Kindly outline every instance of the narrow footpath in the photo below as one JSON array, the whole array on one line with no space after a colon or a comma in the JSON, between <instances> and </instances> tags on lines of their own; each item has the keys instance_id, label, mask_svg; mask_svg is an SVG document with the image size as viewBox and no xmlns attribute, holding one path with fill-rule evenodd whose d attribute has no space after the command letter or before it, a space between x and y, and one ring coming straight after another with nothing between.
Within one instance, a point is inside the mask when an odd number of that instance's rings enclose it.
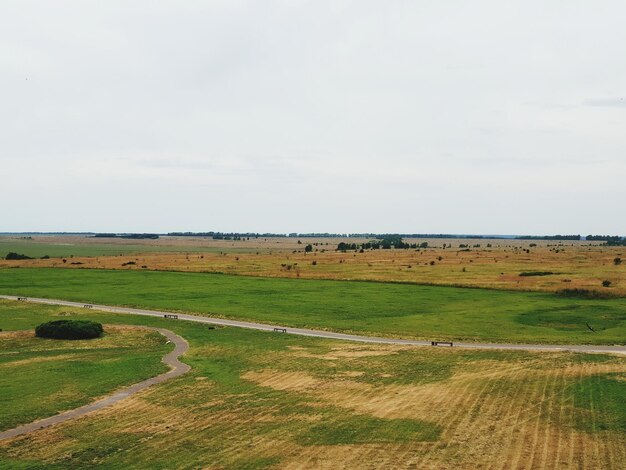
<instances>
[{"instance_id":1,"label":"narrow footpath","mask_svg":"<svg viewBox=\"0 0 626 470\"><path fill-rule=\"evenodd\" d=\"M162 362L170 367L170 371L127 387L106 397L89 404L56 415L19 426L15 428L0 432L0 440L7 439L22 435L37 430L49 427L87 414L110 406L149 387L166 381L182 375L191 370L190 366L179 361L179 357L187 351L189 346L186 340L169 330L160 328L142 327L152 329L157 331L163 335L176 346L174 350L164 356Z\"/></svg>"},{"instance_id":2,"label":"narrow footpath","mask_svg":"<svg viewBox=\"0 0 626 470\"><path fill-rule=\"evenodd\" d=\"M0 298L15 300L21 299L25 301L45 304L75 307L89 307L97 310L115 313L149 316L162 318L166 315L174 315L177 319L207 324L211 324L291 334L298 335L359 342L383 344L393 344L423 346L431 346L431 341L425 341L389 338L347 334L328 331L287 327L276 325L234 320L172 312L81 303L60 300L0 295ZM571 345L492 343L454 342L454 347L480 349L516 350L535 351L567 351L589 353L610 353L626 355L626 345Z\"/></svg>"}]
</instances>

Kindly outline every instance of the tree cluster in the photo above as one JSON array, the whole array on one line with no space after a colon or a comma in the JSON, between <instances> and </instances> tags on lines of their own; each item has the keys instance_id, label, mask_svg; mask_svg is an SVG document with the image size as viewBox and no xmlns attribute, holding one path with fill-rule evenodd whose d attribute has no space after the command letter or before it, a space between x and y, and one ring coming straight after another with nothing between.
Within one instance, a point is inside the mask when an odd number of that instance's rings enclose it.
<instances>
[{"instance_id":1,"label":"tree cluster","mask_svg":"<svg viewBox=\"0 0 626 470\"><path fill-rule=\"evenodd\" d=\"M84 320L57 320L41 324L35 328L35 333L37 337L45 338L74 340L81 339L89 339L96 338L102 335L103 331L102 325L96 322Z\"/></svg>"},{"instance_id":2,"label":"tree cluster","mask_svg":"<svg viewBox=\"0 0 626 470\"><path fill-rule=\"evenodd\" d=\"M415 243L407 243L403 241L401 237L390 237L377 240L372 240L361 244L353 243L340 242L337 247L337 251L358 251L382 249L407 249L428 248L428 242L423 242L419 244Z\"/></svg>"},{"instance_id":3,"label":"tree cluster","mask_svg":"<svg viewBox=\"0 0 626 470\"><path fill-rule=\"evenodd\" d=\"M10 252L6 255L5 260L23 260L34 259L24 254L19 254L14 252Z\"/></svg>"},{"instance_id":4,"label":"tree cluster","mask_svg":"<svg viewBox=\"0 0 626 470\"><path fill-rule=\"evenodd\" d=\"M588 235L585 240L592 241L605 241L607 246L626 246L626 238L621 236L597 235Z\"/></svg>"}]
</instances>

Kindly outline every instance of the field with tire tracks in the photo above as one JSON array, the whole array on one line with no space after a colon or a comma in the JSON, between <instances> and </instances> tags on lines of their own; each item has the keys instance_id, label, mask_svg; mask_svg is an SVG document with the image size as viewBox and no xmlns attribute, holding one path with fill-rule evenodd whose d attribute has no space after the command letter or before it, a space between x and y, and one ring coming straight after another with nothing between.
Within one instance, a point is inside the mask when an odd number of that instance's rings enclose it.
<instances>
[{"instance_id":1,"label":"field with tire tracks","mask_svg":"<svg viewBox=\"0 0 626 470\"><path fill-rule=\"evenodd\" d=\"M138 324L167 327L188 340L191 348L183 359L193 368L188 374L149 389L114 406L73 421L0 443L0 468L81 467L98 464L105 468L135 467L222 468L377 468L618 468L626 458L626 411L622 403L626 390L626 361L623 357L571 353L462 350L384 345L367 345L230 328L214 328L179 321L103 313L88 310L0 301L0 321L6 330L25 330L44 320L63 318L91 319L109 324ZM0 352L8 350L0 339Z\"/></svg>"}]
</instances>

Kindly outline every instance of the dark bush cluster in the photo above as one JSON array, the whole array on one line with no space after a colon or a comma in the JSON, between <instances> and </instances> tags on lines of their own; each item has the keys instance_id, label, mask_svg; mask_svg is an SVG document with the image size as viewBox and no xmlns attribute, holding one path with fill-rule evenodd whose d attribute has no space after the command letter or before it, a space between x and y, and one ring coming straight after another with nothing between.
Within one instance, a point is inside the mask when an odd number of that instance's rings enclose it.
<instances>
[{"instance_id":1,"label":"dark bush cluster","mask_svg":"<svg viewBox=\"0 0 626 470\"><path fill-rule=\"evenodd\" d=\"M592 290L583 288L567 288L565 289L561 289L556 292L557 294L562 296L569 297L588 298L593 299L612 298L615 296L608 292L600 292L596 290Z\"/></svg>"},{"instance_id":2,"label":"dark bush cluster","mask_svg":"<svg viewBox=\"0 0 626 470\"><path fill-rule=\"evenodd\" d=\"M63 339L73 340L76 339L89 339L96 338L102 335L103 331L102 325L96 322L83 320L57 320L41 324L35 328L35 335L42 338Z\"/></svg>"},{"instance_id":3,"label":"dark bush cluster","mask_svg":"<svg viewBox=\"0 0 626 470\"><path fill-rule=\"evenodd\" d=\"M32 258L28 256L23 254L19 254L14 252L11 252L6 255L5 260L23 260L32 259Z\"/></svg>"}]
</instances>

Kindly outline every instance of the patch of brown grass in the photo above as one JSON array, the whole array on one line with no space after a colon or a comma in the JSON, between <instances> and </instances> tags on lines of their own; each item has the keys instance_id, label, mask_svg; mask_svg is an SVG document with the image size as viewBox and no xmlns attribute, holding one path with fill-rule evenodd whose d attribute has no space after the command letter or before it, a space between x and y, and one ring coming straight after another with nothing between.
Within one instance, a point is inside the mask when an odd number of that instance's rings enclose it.
<instances>
[{"instance_id":1,"label":"patch of brown grass","mask_svg":"<svg viewBox=\"0 0 626 470\"><path fill-rule=\"evenodd\" d=\"M446 350L397 346L340 344L323 340L312 340L309 348L294 346L257 357L241 372L242 384L229 388L205 375L184 377L152 389L82 419L0 444L8 456L68 466L78 449L113 442L120 450L109 450L119 463L166 464L174 468L240 468L267 457L275 468L491 468L496 469L619 468L626 458L626 436L617 432L588 433L576 430L572 412L573 400L567 384L591 375L626 373L626 361L617 357L604 362L578 361L576 355L562 352L528 353L505 352L499 358L487 358L478 351ZM328 409L387 420L414 419L437 424L443 431L436 442L402 442L331 445L300 445L297 436L328 417ZM400 350L420 360L427 358L456 361L451 376L433 383L379 381L356 367L355 362L371 360L383 361L390 376L399 374L394 365ZM225 355L219 344L201 349L208 363ZM334 364L321 363L318 358L332 356ZM270 366L258 367L259 362Z\"/></svg>"},{"instance_id":2,"label":"patch of brown grass","mask_svg":"<svg viewBox=\"0 0 626 470\"><path fill-rule=\"evenodd\" d=\"M624 254L624 247L607 247L588 242L557 242L514 240L428 240L432 248L419 250L374 250L361 253L349 252L345 253L334 251L339 240L319 239L302 239L302 244L298 244L296 239L251 240L238 242L200 239L162 240L158 246L181 242L190 248L190 253L143 253L127 256L74 257L71 261L83 263L79 265L64 263L59 259L11 261L0 260L0 267L27 266L139 270L143 269L194 272L214 272L255 276L295 278L405 282L554 292L566 288L588 289L616 295L626 295L626 264L614 265L613 258ZM547 271L555 273L547 276L520 276L521 272ZM305 243L321 243L313 253L303 253ZM193 253L193 249L209 247L225 251ZM459 244L482 245L467 252L459 248ZM604 279L612 280L612 286L608 289L601 286ZM137 264L123 266L131 258ZM228 250L243 250L247 252L233 252Z\"/></svg>"}]
</instances>

